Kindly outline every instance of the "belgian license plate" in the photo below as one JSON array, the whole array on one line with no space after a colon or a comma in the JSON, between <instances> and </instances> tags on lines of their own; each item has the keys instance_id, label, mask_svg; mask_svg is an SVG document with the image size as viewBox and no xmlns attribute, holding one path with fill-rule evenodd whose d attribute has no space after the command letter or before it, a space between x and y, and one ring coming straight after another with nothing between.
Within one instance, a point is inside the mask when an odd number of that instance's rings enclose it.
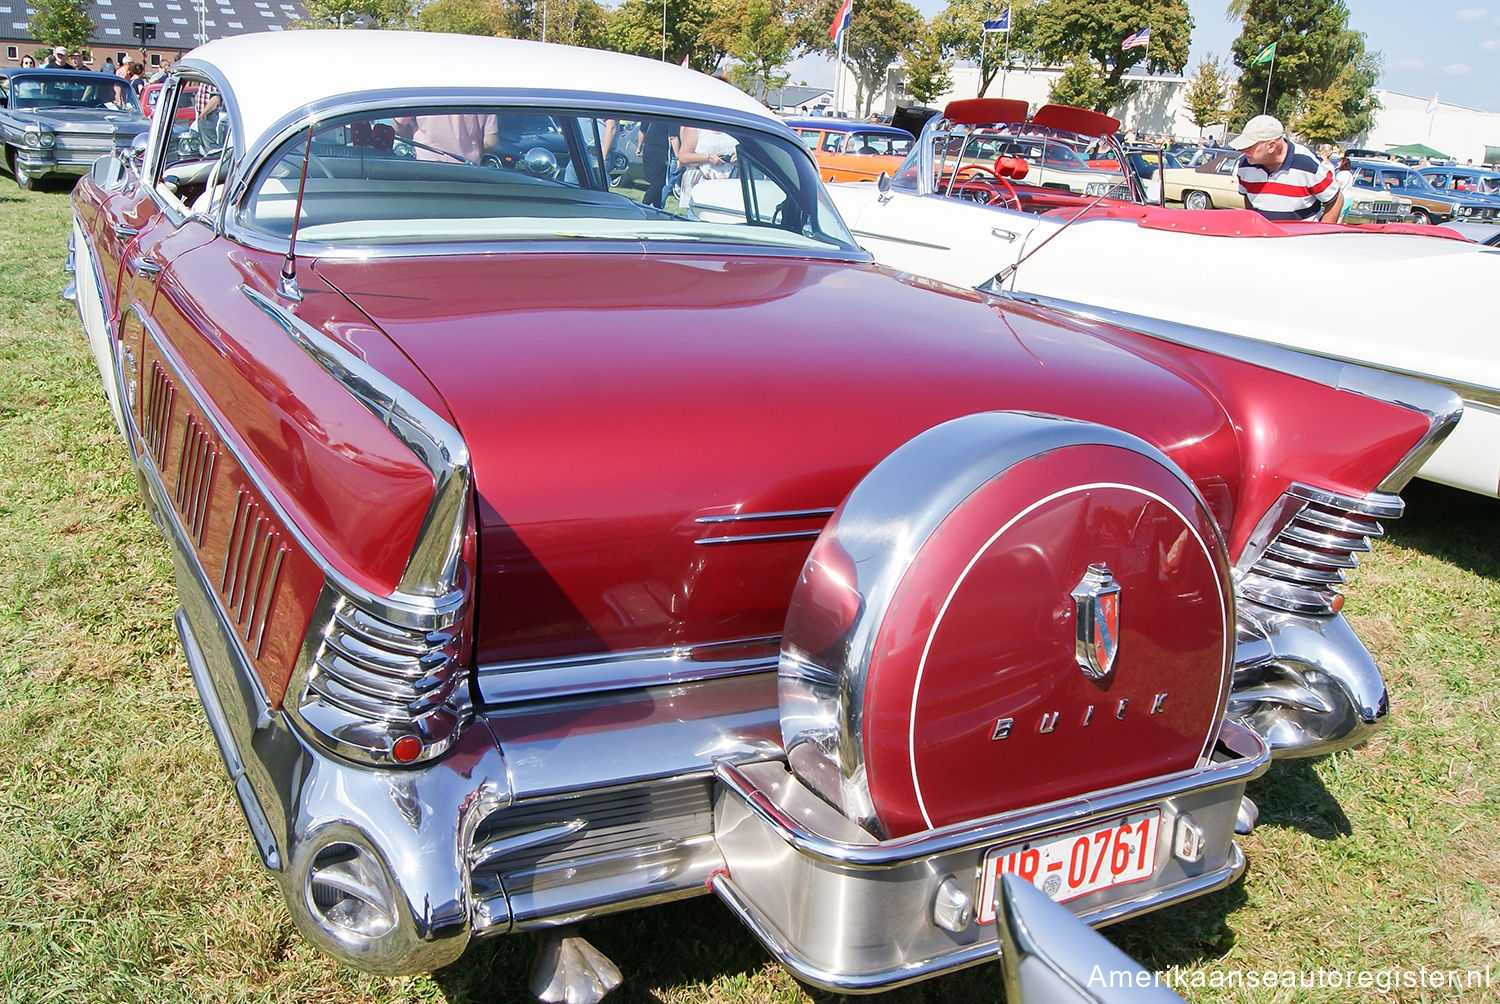
<instances>
[{"instance_id":1,"label":"belgian license plate","mask_svg":"<svg viewBox=\"0 0 1500 1004\"><path fill-rule=\"evenodd\" d=\"M979 888L978 922L991 924L995 918L995 898L1000 874L1013 873L1036 885L1056 902L1065 902L1097 891L1146 879L1153 875L1161 820L1159 809L1127 816L1096 829L1076 831L1048 839L1007 845L990 850L986 855Z\"/></svg>"}]
</instances>

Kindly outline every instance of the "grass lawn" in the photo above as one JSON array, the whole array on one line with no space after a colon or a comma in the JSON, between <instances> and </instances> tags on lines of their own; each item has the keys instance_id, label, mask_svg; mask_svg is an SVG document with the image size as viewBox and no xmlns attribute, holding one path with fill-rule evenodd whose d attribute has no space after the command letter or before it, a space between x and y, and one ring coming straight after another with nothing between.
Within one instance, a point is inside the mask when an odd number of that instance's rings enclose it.
<instances>
[{"instance_id":1,"label":"grass lawn","mask_svg":"<svg viewBox=\"0 0 1500 1004\"><path fill-rule=\"evenodd\" d=\"M433 976L385 980L343 969L307 946L294 932L274 883L260 868L170 627L176 597L165 543L146 517L73 307L59 299L70 208L63 188L24 193L0 177L0 704L0 944L0 994L14 1002L495 1002L527 999L528 938L506 938L476 946L457 964ZM1386 728L1364 748L1311 762L1280 762L1250 790L1262 809L1260 828L1241 842L1250 862L1247 878L1221 893L1108 929L1111 939L1152 969L1178 969L1191 1001L1500 1001L1500 778L1495 759L1500 741L1500 503L1418 482L1406 492L1410 509L1354 576L1346 610L1387 673L1393 709ZM625 971L620 1001L789 1003L834 997L802 988L711 898L593 921L584 932ZM1480 969L1490 966L1493 987L1476 989L1222 986L1263 970L1283 971ZM884 995L900 1002L1000 1000L998 967L989 966Z\"/></svg>"}]
</instances>

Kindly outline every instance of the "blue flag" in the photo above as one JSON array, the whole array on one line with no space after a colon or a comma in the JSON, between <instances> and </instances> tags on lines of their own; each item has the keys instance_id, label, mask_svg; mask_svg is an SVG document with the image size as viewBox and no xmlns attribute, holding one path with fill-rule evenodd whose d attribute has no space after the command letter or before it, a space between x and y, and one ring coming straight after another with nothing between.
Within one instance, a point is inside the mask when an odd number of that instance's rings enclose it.
<instances>
[{"instance_id":1,"label":"blue flag","mask_svg":"<svg viewBox=\"0 0 1500 1004\"><path fill-rule=\"evenodd\" d=\"M983 28L985 33L1000 32L1007 32L1011 31L1010 22L1011 9L1008 6L998 19L992 20L987 20L983 22Z\"/></svg>"}]
</instances>

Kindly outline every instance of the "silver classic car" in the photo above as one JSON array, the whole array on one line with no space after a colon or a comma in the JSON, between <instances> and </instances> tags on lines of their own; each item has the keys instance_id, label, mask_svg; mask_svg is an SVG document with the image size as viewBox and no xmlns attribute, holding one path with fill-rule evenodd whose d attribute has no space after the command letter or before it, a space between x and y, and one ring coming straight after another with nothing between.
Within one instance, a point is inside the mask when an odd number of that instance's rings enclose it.
<instances>
[{"instance_id":1,"label":"silver classic car","mask_svg":"<svg viewBox=\"0 0 1500 1004\"><path fill-rule=\"evenodd\" d=\"M52 69L14 68L0 71L0 139L4 146L4 164L21 189L31 189L36 180L52 174L83 175L99 157L118 149L126 149L149 128L149 119L141 114L125 81L110 74Z\"/></svg>"}]
</instances>

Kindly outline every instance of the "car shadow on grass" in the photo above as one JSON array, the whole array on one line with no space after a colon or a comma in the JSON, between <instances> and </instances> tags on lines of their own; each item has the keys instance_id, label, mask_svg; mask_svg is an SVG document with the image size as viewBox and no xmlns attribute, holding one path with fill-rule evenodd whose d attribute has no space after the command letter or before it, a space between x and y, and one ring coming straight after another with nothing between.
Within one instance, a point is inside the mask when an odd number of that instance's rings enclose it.
<instances>
[{"instance_id":1,"label":"car shadow on grass","mask_svg":"<svg viewBox=\"0 0 1500 1004\"><path fill-rule=\"evenodd\" d=\"M1487 578L1500 578L1500 500L1419 479L1411 482L1401 493L1407 508L1401 519L1385 523L1388 538L1393 542L1416 549Z\"/></svg>"},{"instance_id":2,"label":"car shadow on grass","mask_svg":"<svg viewBox=\"0 0 1500 1004\"><path fill-rule=\"evenodd\" d=\"M579 931L622 970L623 984L607 998L610 1003L706 1000L789 1001L798 999L793 978L779 968L746 928L713 897L703 897L588 921ZM1235 938L1226 918L1248 901L1239 881L1226 889L1103 929L1107 938L1150 970L1190 968L1229 952ZM510 935L474 945L459 962L434 975L448 1004L494 1004L532 1000L528 984L535 943L529 935ZM942 1004L957 1000L996 1004L1005 1001L998 955L992 961L870 997L852 997L802 986L801 993L818 1004L876 999L885 1004Z\"/></svg>"},{"instance_id":3,"label":"car shadow on grass","mask_svg":"<svg viewBox=\"0 0 1500 1004\"><path fill-rule=\"evenodd\" d=\"M1317 758L1274 761L1268 772L1248 786L1247 794L1259 808L1259 827L1276 826L1297 829L1316 839L1333 840L1353 835L1352 825L1338 802L1325 786L1312 764Z\"/></svg>"}]
</instances>

